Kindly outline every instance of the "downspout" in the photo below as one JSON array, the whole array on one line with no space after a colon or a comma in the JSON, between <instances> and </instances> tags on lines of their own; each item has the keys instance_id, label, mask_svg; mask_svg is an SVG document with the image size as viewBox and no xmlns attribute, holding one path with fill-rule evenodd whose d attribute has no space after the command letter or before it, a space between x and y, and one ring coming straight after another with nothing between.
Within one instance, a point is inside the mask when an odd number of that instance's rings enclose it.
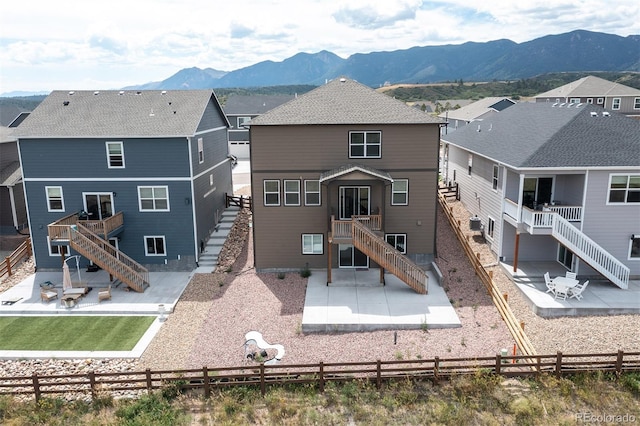
<instances>
[{"instance_id":1,"label":"downspout","mask_svg":"<svg viewBox=\"0 0 640 426\"><path fill-rule=\"evenodd\" d=\"M17 214L16 210L15 199L13 189L13 185L9 186L8 185L9 194L11 209L12 217L14 228L17 232L18 230Z\"/></svg>"}]
</instances>

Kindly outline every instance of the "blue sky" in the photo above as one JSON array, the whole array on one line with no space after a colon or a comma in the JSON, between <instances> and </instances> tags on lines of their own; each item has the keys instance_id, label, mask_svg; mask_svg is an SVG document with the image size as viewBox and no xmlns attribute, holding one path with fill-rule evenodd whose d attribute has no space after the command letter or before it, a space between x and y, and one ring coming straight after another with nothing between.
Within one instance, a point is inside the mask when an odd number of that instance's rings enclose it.
<instances>
[{"instance_id":1,"label":"blue sky","mask_svg":"<svg viewBox=\"0 0 640 426\"><path fill-rule=\"evenodd\" d=\"M482 42L506 38L520 43L542 36L582 29L621 35L640 34L640 3L636 0L597 1L591 0L348 0L248 0L233 2L190 0L111 0L107 2L84 0L27 0L4 10L0 17L0 94L15 91L30 91L110 89L166 79L181 69L194 66L230 71L266 60L281 61L300 52L314 53L325 49L345 58L352 54L405 49L415 46L459 44L469 41Z\"/></svg>"}]
</instances>

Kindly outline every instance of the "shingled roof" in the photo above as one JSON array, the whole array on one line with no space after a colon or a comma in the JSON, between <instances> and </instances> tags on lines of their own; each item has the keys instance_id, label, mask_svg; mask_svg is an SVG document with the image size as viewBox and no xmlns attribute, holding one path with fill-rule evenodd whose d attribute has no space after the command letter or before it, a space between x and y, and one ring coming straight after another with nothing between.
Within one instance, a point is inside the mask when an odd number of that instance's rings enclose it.
<instances>
[{"instance_id":1,"label":"shingled roof","mask_svg":"<svg viewBox=\"0 0 640 426\"><path fill-rule=\"evenodd\" d=\"M600 107L585 104L578 106L560 106L549 103L518 103L491 117L478 124L474 123L442 137L444 141L461 147L469 151L516 168L549 168L572 167L586 168L603 167L638 167L640 163L640 120L636 120L617 113L607 113Z\"/></svg>"},{"instance_id":2,"label":"shingled roof","mask_svg":"<svg viewBox=\"0 0 640 426\"><path fill-rule=\"evenodd\" d=\"M269 126L276 125L310 125L333 124L434 124L443 122L426 113L408 106L404 103L388 96L350 79L340 78L331 81L252 120L249 124Z\"/></svg>"},{"instance_id":3,"label":"shingled roof","mask_svg":"<svg viewBox=\"0 0 640 426\"><path fill-rule=\"evenodd\" d=\"M535 98L547 98L554 100L557 98L565 98L576 97L574 98L589 97L620 96L640 96L640 90L604 79L594 76L588 76L543 93L536 95Z\"/></svg>"},{"instance_id":4,"label":"shingled roof","mask_svg":"<svg viewBox=\"0 0 640 426\"><path fill-rule=\"evenodd\" d=\"M270 110L291 100L296 96L292 95L242 95L232 94L227 97L223 107L226 114L234 114L232 115L243 114L251 115L258 114L262 114Z\"/></svg>"},{"instance_id":5,"label":"shingled roof","mask_svg":"<svg viewBox=\"0 0 640 426\"><path fill-rule=\"evenodd\" d=\"M212 90L146 90L140 91L125 90L121 91L55 91L45 98L24 122L16 129L17 137L150 137L191 136L195 134L207 106L212 98L217 106L217 101Z\"/></svg>"}]
</instances>

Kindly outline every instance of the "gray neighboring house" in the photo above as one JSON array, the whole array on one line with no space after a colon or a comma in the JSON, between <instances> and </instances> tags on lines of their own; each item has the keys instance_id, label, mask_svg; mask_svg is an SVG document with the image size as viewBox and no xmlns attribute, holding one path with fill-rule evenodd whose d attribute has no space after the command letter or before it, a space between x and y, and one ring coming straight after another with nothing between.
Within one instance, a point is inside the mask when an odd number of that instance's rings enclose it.
<instances>
[{"instance_id":1,"label":"gray neighboring house","mask_svg":"<svg viewBox=\"0 0 640 426\"><path fill-rule=\"evenodd\" d=\"M250 157L250 133L248 128L243 125L256 117L297 97L293 95L238 95L232 94L226 100L223 106L224 111L230 124L229 135L229 150L230 154L241 160L248 160Z\"/></svg>"},{"instance_id":2,"label":"gray neighboring house","mask_svg":"<svg viewBox=\"0 0 640 426\"><path fill-rule=\"evenodd\" d=\"M535 102L554 103L583 103L596 105L607 110L613 111L630 116L640 116L640 90L594 76L588 76L583 78L535 96Z\"/></svg>"},{"instance_id":3,"label":"gray neighboring house","mask_svg":"<svg viewBox=\"0 0 640 426\"><path fill-rule=\"evenodd\" d=\"M583 277L603 276L621 288L627 288L630 277L640 277L640 121L604 111L599 106L583 104L518 103L484 121L478 126L467 126L443 137L445 157L443 172L445 181L459 183L460 198L472 215L478 216L469 224L480 222L488 243L500 259L517 267L519 261L535 262L556 261Z\"/></svg>"},{"instance_id":4,"label":"gray neighboring house","mask_svg":"<svg viewBox=\"0 0 640 426\"><path fill-rule=\"evenodd\" d=\"M145 275L150 270L190 270L196 267L201 249L215 227L225 207L225 193L232 193L231 165L228 155L227 134L228 122L212 90L140 91L54 91L32 112L16 131L35 260L38 269L58 269L61 265L61 257L70 253L83 255L83 265L94 262L136 291L144 291Z\"/></svg>"},{"instance_id":5,"label":"gray neighboring house","mask_svg":"<svg viewBox=\"0 0 640 426\"><path fill-rule=\"evenodd\" d=\"M443 130L445 133L456 130L474 121L482 120L515 104L516 102L506 97L487 97L457 109L449 110L437 116L445 120L448 124Z\"/></svg>"}]
</instances>

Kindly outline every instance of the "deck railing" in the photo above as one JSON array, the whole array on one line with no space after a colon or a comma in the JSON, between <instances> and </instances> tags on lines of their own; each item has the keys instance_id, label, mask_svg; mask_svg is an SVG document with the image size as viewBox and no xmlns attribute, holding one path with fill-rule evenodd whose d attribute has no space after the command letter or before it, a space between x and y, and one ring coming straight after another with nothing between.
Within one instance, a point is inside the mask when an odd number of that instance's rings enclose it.
<instances>
[{"instance_id":1,"label":"deck railing","mask_svg":"<svg viewBox=\"0 0 640 426\"><path fill-rule=\"evenodd\" d=\"M103 235L106 240L109 234L118 228L124 225L123 212L119 212L103 220L85 220L79 221L83 226L89 229L94 233L98 235Z\"/></svg>"},{"instance_id":2,"label":"deck railing","mask_svg":"<svg viewBox=\"0 0 640 426\"><path fill-rule=\"evenodd\" d=\"M4 261L0 265L0 279L5 275L11 276L13 273L12 269L22 261L27 259L31 256L32 250L31 244L31 240L32 239L28 238L13 251L10 255L5 257Z\"/></svg>"}]
</instances>

